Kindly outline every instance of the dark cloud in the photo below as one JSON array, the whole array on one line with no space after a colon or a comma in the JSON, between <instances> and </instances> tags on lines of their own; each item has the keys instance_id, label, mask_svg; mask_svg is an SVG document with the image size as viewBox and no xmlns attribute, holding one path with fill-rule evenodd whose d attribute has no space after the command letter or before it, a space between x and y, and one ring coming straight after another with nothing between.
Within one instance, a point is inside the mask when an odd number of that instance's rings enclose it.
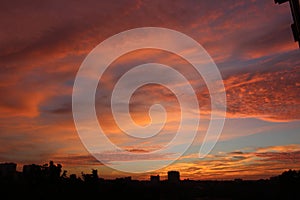
<instances>
[{"instance_id":1,"label":"dark cloud","mask_svg":"<svg viewBox=\"0 0 300 200\"><path fill-rule=\"evenodd\" d=\"M70 103L66 103L62 105L60 106L62 107L51 109L53 110L48 111L49 113L58 114L70 114L72 111L72 105Z\"/></svg>"},{"instance_id":2,"label":"dark cloud","mask_svg":"<svg viewBox=\"0 0 300 200\"><path fill-rule=\"evenodd\" d=\"M101 162L96 159L91 155L89 154L84 155L68 154L70 155L60 156L54 156L53 159L55 162L65 164L63 165L72 166L79 166L77 165L84 166L91 166L95 165L100 166L98 165L103 165Z\"/></svg>"},{"instance_id":3,"label":"dark cloud","mask_svg":"<svg viewBox=\"0 0 300 200\"><path fill-rule=\"evenodd\" d=\"M231 117L253 117L273 121L287 121L300 119L300 116L298 111L300 106L299 92L299 84L297 80L299 80L299 68L295 66L296 67L291 67L284 70L273 72L241 74L229 77L224 81L226 89L228 106L227 105L228 116Z\"/></svg>"},{"instance_id":4,"label":"dark cloud","mask_svg":"<svg viewBox=\"0 0 300 200\"><path fill-rule=\"evenodd\" d=\"M118 151L111 152L113 151L102 152L98 154L96 154L96 157L102 161L102 162L107 163L122 161L128 161L147 160L167 160L174 154L172 153L161 154L159 153L147 153L147 150L142 151L138 149L139 153L136 153L136 151L133 152L136 154L128 154L125 152L116 152Z\"/></svg>"},{"instance_id":5,"label":"dark cloud","mask_svg":"<svg viewBox=\"0 0 300 200\"><path fill-rule=\"evenodd\" d=\"M241 151L233 151L235 152L231 152L228 154L235 155L242 155L244 153Z\"/></svg>"},{"instance_id":6,"label":"dark cloud","mask_svg":"<svg viewBox=\"0 0 300 200\"><path fill-rule=\"evenodd\" d=\"M295 151L293 152L270 152L256 153L255 156L262 158L264 162L268 161L275 162L289 162L300 163L300 151Z\"/></svg>"}]
</instances>

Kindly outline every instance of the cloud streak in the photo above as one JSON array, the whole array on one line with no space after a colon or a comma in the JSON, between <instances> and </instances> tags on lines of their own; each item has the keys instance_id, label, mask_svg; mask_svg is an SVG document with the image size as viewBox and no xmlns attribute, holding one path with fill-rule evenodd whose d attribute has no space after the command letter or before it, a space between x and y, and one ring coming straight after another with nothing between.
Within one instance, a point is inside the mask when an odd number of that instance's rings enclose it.
<instances>
[{"instance_id":1,"label":"cloud streak","mask_svg":"<svg viewBox=\"0 0 300 200\"><path fill-rule=\"evenodd\" d=\"M163 173L169 170L180 170L183 177L193 177L196 179L232 179L236 178L251 179L268 178L272 176L280 174L281 172L290 168L299 169L300 157L300 146L297 144L290 144L292 145L280 146L271 146L262 148L254 149L254 151L243 151L239 150L232 152L220 152L214 155L210 155L202 161L192 161L187 164L185 163L185 159L192 159L194 155L183 157L182 160L160 172Z\"/></svg>"}]
</instances>

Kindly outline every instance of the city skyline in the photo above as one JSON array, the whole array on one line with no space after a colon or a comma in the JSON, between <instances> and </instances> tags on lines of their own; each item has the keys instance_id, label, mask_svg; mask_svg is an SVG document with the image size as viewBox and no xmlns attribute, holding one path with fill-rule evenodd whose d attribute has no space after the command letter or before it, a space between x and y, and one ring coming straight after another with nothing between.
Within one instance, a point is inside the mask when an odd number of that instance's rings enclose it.
<instances>
[{"instance_id":1,"label":"city skyline","mask_svg":"<svg viewBox=\"0 0 300 200\"><path fill-rule=\"evenodd\" d=\"M195 180L188 178L182 179L180 176L180 171L168 171L165 175L159 174L153 174L148 177L148 179L138 180L139 179L134 179L130 176L121 177L117 177L113 179L107 179L103 178L97 169L91 169L90 172L92 173L87 173L81 172L81 175L69 173L63 167L60 163L56 163L50 160L49 162L41 165L33 163L31 164L23 165L21 171L17 171L17 163L0 163L0 180L4 181L12 180L17 181L21 181L25 178L26 179L36 179L40 181L44 178L51 178L43 181L51 181L51 179L76 179L85 181L89 181L90 179L94 179L98 181L113 181L111 180L128 182L133 181L148 181L154 184L167 181L172 184L176 184L182 181L252 181L250 180L244 180L241 178L237 178L229 180L209 180L201 179ZM291 172L300 173L300 170L289 169L289 170L282 172L282 174L290 173ZM264 179L252 180L254 181L269 180L273 180L281 174ZM293 178L299 178L298 176ZM160 178L163 177L163 179Z\"/></svg>"},{"instance_id":2,"label":"city skyline","mask_svg":"<svg viewBox=\"0 0 300 200\"><path fill-rule=\"evenodd\" d=\"M181 180L179 171L168 171L168 176L167 180L160 180L159 175L150 177L150 179L141 181L133 179L131 176L118 178L111 180L100 178L97 170L92 170L92 173L86 174L82 173L82 177L78 177L74 174L68 175L61 165L50 161L49 164L39 165L34 164L24 166L22 172L16 172L16 163L0 163L0 185L2 195L12 198L20 197L34 199L52 199L56 197L73 199L78 198L91 198L97 196L101 196L101 198L126 199L194 199L202 198L209 199L221 199L225 198L242 199L255 199L259 198L264 199L299 199L299 194L298 190L299 186L300 170L291 170L285 171L280 174L267 179L253 180L244 180L240 179L228 180L191 180L187 179Z\"/></svg>"}]
</instances>

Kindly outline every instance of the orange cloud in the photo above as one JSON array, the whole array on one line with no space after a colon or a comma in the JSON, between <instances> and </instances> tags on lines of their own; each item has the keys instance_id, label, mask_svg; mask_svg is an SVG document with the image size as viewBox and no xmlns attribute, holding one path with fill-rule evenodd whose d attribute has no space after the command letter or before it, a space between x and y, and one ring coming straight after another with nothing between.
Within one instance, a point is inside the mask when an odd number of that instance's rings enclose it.
<instances>
[{"instance_id":1,"label":"orange cloud","mask_svg":"<svg viewBox=\"0 0 300 200\"><path fill-rule=\"evenodd\" d=\"M255 151L238 151L225 153L221 153L214 155L210 155L203 160L187 162L185 159L192 159L193 155L186 157L188 158L182 157L183 161L180 161L158 172L165 175L168 170L180 170L182 178L188 178L204 180L209 179L235 179L233 178L254 179L267 178L282 173L282 171L287 170L291 168L295 169L299 169L300 157L300 145L296 144L291 144L293 145L265 147L262 153L260 148ZM273 149L279 150L274 153ZM198 155L194 154L196 160Z\"/></svg>"},{"instance_id":2,"label":"orange cloud","mask_svg":"<svg viewBox=\"0 0 300 200\"><path fill-rule=\"evenodd\" d=\"M298 111L300 101L299 96L299 87L297 86L299 78L299 67L294 67L289 69L271 72L241 74L229 77L224 81L226 88L228 107L227 106L228 113L227 117L252 117L272 121L287 121L300 119L300 114Z\"/></svg>"}]
</instances>

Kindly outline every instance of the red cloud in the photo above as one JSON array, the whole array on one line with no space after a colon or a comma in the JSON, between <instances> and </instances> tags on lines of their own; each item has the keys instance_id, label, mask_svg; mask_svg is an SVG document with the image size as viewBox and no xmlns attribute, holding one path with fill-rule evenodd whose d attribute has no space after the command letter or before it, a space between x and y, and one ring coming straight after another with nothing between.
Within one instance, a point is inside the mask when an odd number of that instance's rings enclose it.
<instances>
[{"instance_id":1,"label":"red cloud","mask_svg":"<svg viewBox=\"0 0 300 200\"><path fill-rule=\"evenodd\" d=\"M245 179L253 179L268 178L272 176L280 174L281 172L290 168L299 169L300 157L300 146L295 144L296 145L276 146L272 146L263 148L259 148L253 151L238 151L225 153L221 153L214 155L210 155L202 161L178 162L160 171L162 174L169 170L180 170L182 177L198 179L233 179L238 177ZM189 159L195 158L199 155L190 155ZM273 152L276 148L277 152Z\"/></svg>"},{"instance_id":2,"label":"red cloud","mask_svg":"<svg viewBox=\"0 0 300 200\"><path fill-rule=\"evenodd\" d=\"M226 89L228 106L227 108L229 117L252 117L259 118L271 121L287 121L300 119L300 113L298 112L300 105L298 81L300 77L298 72L300 67L295 67L272 72L239 74L229 77L224 81Z\"/></svg>"}]
</instances>

